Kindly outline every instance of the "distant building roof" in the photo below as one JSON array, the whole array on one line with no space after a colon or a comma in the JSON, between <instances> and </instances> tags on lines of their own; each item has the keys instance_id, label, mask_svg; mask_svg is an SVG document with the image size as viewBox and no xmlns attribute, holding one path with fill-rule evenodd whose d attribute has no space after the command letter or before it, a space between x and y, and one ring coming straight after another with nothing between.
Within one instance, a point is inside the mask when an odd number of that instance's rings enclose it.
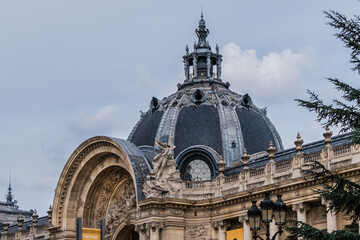
<instances>
[{"instance_id":1,"label":"distant building roof","mask_svg":"<svg viewBox=\"0 0 360 240\"><path fill-rule=\"evenodd\" d=\"M9 183L8 192L6 195L6 201L0 201L0 223L5 221L6 219L10 224L16 222L19 215L21 214L24 218L26 220L30 219L33 213L33 210L21 210L17 204L17 200L14 200L13 197L11 183Z\"/></svg>"}]
</instances>

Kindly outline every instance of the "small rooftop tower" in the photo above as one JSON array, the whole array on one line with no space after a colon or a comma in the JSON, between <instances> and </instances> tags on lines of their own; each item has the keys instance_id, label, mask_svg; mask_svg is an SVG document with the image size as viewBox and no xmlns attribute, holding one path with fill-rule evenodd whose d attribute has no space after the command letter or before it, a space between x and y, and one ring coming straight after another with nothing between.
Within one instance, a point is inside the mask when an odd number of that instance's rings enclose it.
<instances>
[{"instance_id":1,"label":"small rooftop tower","mask_svg":"<svg viewBox=\"0 0 360 240\"><path fill-rule=\"evenodd\" d=\"M210 82L211 83L220 83L228 88L229 84L225 84L221 82L221 69L222 55L219 54L219 48L216 44L216 53L212 52L211 47L209 43L206 39L210 31L206 28L206 24L202 13L200 18L198 29L195 30L195 32L198 37L198 41L194 43L194 51L191 53L189 53L189 48L190 47L186 46L186 54L187 55L183 56L185 75L185 79L184 84L178 84L179 89L180 89L186 86L191 85L198 83Z\"/></svg>"}]
</instances>

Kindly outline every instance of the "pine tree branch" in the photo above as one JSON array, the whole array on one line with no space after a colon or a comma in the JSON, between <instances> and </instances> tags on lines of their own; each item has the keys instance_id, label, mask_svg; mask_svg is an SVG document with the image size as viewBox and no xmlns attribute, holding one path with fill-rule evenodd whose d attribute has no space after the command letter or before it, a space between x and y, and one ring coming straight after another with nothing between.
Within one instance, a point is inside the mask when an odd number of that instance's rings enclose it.
<instances>
[{"instance_id":1,"label":"pine tree branch","mask_svg":"<svg viewBox=\"0 0 360 240\"><path fill-rule=\"evenodd\" d=\"M350 105L334 98L333 104L326 104L319 98L318 94L309 90L307 92L309 96L309 100L294 99L298 102L298 105L306 108L310 111L316 112L317 116L316 120L320 122L324 121L323 125L328 126L336 126L340 128L340 132L344 132L353 131L353 133L350 137L353 142L360 145L360 89L356 89L336 79L327 79L334 84L336 89L343 92L343 97L346 101L351 102L355 102L355 105Z\"/></svg>"},{"instance_id":2,"label":"pine tree branch","mask_svg":"<svg viewBox=\"0 0 360 240\"><path fill-rule=\"evenodd\" d=\"M300 221L291 221L291 220L287 222L291 225L290 226L286 226L286 231L293 235L307 239L326 240L330 240L330 234L328 233L324 230L320 230L313 227Z\"/></svg>"},{"instance_id":3,"label":"pine tree branch","mask_svg":"<svg viewBox=\"0 0 360 240\"><path fill-rule=\"evenodd\" d=\"M331 172L330 170L326 169L324 165L316 161L312 161L304 165L310 168L305 172L308 174L315 180L319 181L322 186L323 187L316 190L322 198L328 202L329 206L329 211L332 211L336 213L343 212L353 220L357 220L360 219L360 185Z\"/></svg>"},{"instance_id":4,"label":"pine tree branch","mask_svg":"<svg viewBox=\"0 0 360 240\"><path fill-rule=\"evenodd\" d=\"M287 231L297 236L305 239L324 240L342 240L347 239L351 240L355 239L360 240L360 236L358 233L358 225L354 222L360 220L360 184L355 183L336 174L327 169L320 163L315 160L304 165L308 167L307 174L321 184L321 188L319 188L315 191L327 202L328 206L327 211L331 211L335 213L341 212L352 219L353 231L349 230L342 230L329 233L324 230L320 230L302 222L294 221L290 221L291 226L287 226ZM332 104L326 104L315 92L307 91L309 95L309 100L296 99L298 104L317 114L317 121L323 121L325 126L337 126L341 128L341 132L353 131L350 135L351 140L356 144L360 144L360 89L355 88L335 78L327 78L343 96L344 102L334 98ZM325 16L329 19L328 25L340 31L334 34L338 38L343 42L345 46L351 50L350 57L350 63L354 64L352 70L357 71L360 75L360 15L355 15L353 19L348 19L346 16L334 11L325 12Z\"/></svg>"},{"instance_id":5,"label":"pine tree branch","mask_svg":"<svg viewBox=\"0 0 360 240\"><path fill-rule=\"evenodd\" d=\"M359 107L360 105L360 89L358 89L354 88L347 84L338 80L339 79L333 78L327 78L330 82L334 84L336 89L339 91L341 91L344 93L342 97L349 102L354 101L356 102L356 106Z\"/></svg>"},{"instance_id":6,"label":"pine tree branch","mask_svg":"<svg viewBox=\"0 0 360 240\"><path fill-rule=\"evenodd\" d=\"M291 221L291 220L287 222L291 225L286 227L286 231L290 233L299 237L303 237L306 240L356 240L360 240L360 235L351 231L347 230L342 230L334 231L331 233L329 233L325 230L320 230L311 226L300 221Z\"/></svg>"},{"instance_id":7,"label":"pine tree branch","mask_svg":"<svg viewBox=\"0 0 360 240\"><path fill-rule=\"evenodd\" d=\"M360 38L359 34L360 30L360 15L355 15L353 19L349 19L344 15L334 11L325 12L325 16L331 21L327 24L334 28L340 30L340 32L333 35L342 40L345 46L346 47L351 49L351 55L350 62L355 65L352 70L360 72L360 58L359 60L360 52Z\"/></svg>"}]
</instances>

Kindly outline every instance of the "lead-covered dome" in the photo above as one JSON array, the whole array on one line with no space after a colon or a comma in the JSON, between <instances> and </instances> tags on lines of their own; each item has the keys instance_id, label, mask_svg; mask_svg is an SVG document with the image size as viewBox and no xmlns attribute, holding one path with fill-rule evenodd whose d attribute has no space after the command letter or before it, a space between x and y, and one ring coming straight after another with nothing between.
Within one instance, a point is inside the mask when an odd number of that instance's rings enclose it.
<instances>
[{"instance_id":1,"label":"lead-covered dome","mask_svg":"<svg viewBox=\"0 0 360 240\"><path fill-rule=\"evenodd\" d=\"M278 151L283 150L281 139L274 126L266 115L266 109L261 109L256 106L248 94L241 95L229 90L230 83L224 83L221 79L221 65L222 57L219 53L219 49L216 45L216 53L212 52L209 43L205 40L209 32L206 28L202 15L196 33L199 41L194 44L194 51L189 54L189 49L186 45L186 53L184 57L185 80L183 84L178 84L178 91L171 95L160 100L153 97L150 103L150 107L147 113L143 113L127 139L142 149L150 162L156 152L155 137L164 142L168 141L170 135L172 135L175 147L174 154L183 180L209 180L215 178L219 156L223 157L227 167L240 162L245 147L249 154L253 154L266 151L271 140Z\"/></svg>"}]
</instances>

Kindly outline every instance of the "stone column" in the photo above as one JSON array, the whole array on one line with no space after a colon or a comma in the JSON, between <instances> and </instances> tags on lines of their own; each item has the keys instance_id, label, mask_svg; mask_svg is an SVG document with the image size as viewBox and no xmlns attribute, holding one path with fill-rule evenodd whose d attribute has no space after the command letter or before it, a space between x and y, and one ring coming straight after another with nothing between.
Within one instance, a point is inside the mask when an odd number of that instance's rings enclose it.
<instances>
[{"instance_id":1,"label":"stone column","mask_svg":"<svg viewBox=\"0 0 360 240\"><path fill-rule=\"evenodd\" d=\"M270 227L269 225L270 229L270 236L273 236L279 229L278 225L275 224L275 220L274 219L271 223L270 221ZM275 240L279 240L279 234L278 234L275 239Z\"/></svg>"},{"instance_id":2,"label":"stone column","mask_svg":"<svg viewBox=\"0 0 360 240\"><path fill-rule=\"evenodd\" d=\"M160 240L160 230L163 229L163 223L161 222L152 222L149 224L150 236L150 240Z\"/></svg>"},{"instance_id":3,"label":"stone column","mask_svg":"<svg viewBox=\"0 0 360 240\"><path fill-rule=\"evenodd\" d=\"M306 223L306 211L309 209L307 205L303 203L297 203L299 204L294 204L292 208L296 213L297 217L297 221L302 221L300 222ZM304 238L300 237L297 239L301 240Z\"/></svg>"},{"instance_id":4,"label":"stone column","mask_svg":"<svg viewBox=\"0 0 360 240\"><path fill-rule=\"evenodd\" d=\"M294 212L295 211L297 215L297 221L300 221L306 223L306 211L308 210L308 206L306 204L302 203L296 203L298 204L294 204L292 208Z\"/></svg>"},{"instance_id":5,"label":"stone column","mask_svg":"<svg viewBox=\"0 0 360 240\"><path fill-rule=\"evenodd\" d=\"M193 74L194 78L197 78L197 56L194 55L193 60Z\"/></svg>"},{"instance_id":6,"label":"stone column","mask_svg":"<svg viewBox=\"0 0 360 240\"><path fill-rule=\"evenodd\" d=\"M216 66L217 68L217 79L220 80L221 78L221 64L222 58L221 60L221 55L218 55L217 58Z\"/></svg>"},{"instance_id":7,"label":"stone column","mask_svg":"<svg viewBox=\"0 0 360 240\"><path fill-rule=\"evenodd\" d=\"M188 80L189 78L189 62L188 58L184 58L184 66L185 76L185 80Z\"/></svg>"},{"instance_id":8,"label":"stone column","mask_svg":"<svg viewBox=\"0 0 360 240\"><path fill-rule=\"evenodd\" d=\"M326 215L327 221L327 231L330 233L336 230L337 230L337 221L335 213L334 213L331 211L329 211L329 206L328 202L326 202L323 198L322 200L322 204L326 207L327 213L327 217Z\"/></svg>"},{"instance_id":9,"label":"stone column","mask_svg":"<svg viewBox=\"0 0 360 240\"><path fill-rule=\"evenodd\" d=\"M211 64L210 53L208 53L207 56L207 77L210 78L211 76Z\"/></svg>"},{"instance_id":10,"label":"stone column","mask_svg":"<svg viewBox=\"0 0 360 240\"><path fill-rule=\"evenodd\" d=\"M247 214L246 214L239 216L239 223L240 221L243 225L243 239L252 239L252 233L250 229L250 224L249 226L248 218Z\"/></svg>"}]
</instances>

